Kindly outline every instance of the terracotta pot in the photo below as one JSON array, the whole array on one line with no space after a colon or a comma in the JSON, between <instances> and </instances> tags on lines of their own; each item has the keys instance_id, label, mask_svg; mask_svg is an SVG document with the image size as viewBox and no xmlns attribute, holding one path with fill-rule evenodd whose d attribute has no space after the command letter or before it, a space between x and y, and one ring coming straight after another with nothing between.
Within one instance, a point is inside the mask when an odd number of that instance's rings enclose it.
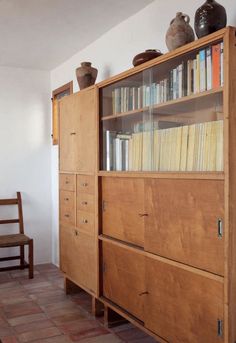
<instances>
[{"instance_id":1,"label":"terracotta pot","mask_svg":"<svg viewBox=\"0 0 236 343\"><path fill-rule=\"evenodd\" d=\"M167 30L166 37L166 44L169 50L170 51L171 51L186 44L191 42L194 41L195 37L194 36L194 32L191 26L189 25L190 19L188 15L181 13L183 12L178 12L175 18L171 21L169 29Z\"/></svg>"},{"instance_id":2,"label":"terracotta pot","mask_svg":"<svg viewBox=\"0 0 236 343\"><path fill-rule=\"evenodd\" d=\"M77 79L80 89L81 90L90 86L94 84L95 83L98 71L96 68L91 67L91 62L83 62L82 61L81 66L76 69L76 73Z\"/></svg>"},{"instance_id":3,"label":"terracotta pot","mask_svg":"<svg viewBox=\"0 0 236 343\"><path fill-rule=\"evenodd\" d=\"M132 62L134 66L137 66L141 64L157 57L161 56L163 54L159 51L161 50L149 49L147 50L145 50L145 52L140 53L134 57Z\"/></svg>"},{"instance_id":4,"label":"terracotta pot","mask_svg":"<svg viewBox=\"0 0 236 343\"><path fill-rule=\"evenodd\" d=\"M205 36L218 30L225 27L227 23L227 16L225 8L214 0L208 0L196 11L195 16L195 22L194 26L196 34L198 38Z\"/></svg>"}]
</instances>

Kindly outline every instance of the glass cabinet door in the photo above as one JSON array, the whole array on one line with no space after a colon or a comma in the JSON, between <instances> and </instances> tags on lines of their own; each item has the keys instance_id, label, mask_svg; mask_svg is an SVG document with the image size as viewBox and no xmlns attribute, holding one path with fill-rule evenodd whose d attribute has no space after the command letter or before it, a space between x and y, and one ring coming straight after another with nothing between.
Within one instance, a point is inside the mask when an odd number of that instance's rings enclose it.
<instances>
[{"instance_id":1,"label":"glass cabinet door","mask_svg":"<svg viewBox=\"0 0 236 343\"><path fill-rule=\"evenodd\" d=\"M141 171L170 172L223 171L223 42L217 41L210 46L206 46L160 63L153 67L127 77L100 89L100 170L111 171Z\"/></svg>"}]
</instances>

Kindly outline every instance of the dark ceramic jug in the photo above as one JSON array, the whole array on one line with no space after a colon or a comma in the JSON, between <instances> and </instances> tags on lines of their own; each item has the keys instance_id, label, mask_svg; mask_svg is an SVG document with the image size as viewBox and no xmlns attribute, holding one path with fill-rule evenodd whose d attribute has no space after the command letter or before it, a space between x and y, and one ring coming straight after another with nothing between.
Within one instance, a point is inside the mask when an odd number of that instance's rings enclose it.
<instances>
[{"instance_id":1,"label":"dark ceramic jug","mask_svg":"<svg viewBox=\"0 0 236 343\"><path fill-rule=\"evenodd\" d=\"M195 22L194 26L197 37L200 38L216 31L220 29L225 27L227 23L227 17L225 8L214 0L208 0L196 11L195 18Z\"/></svg>"},{"instance_id":2,"label":"dark ceramic jug","mask_svg":"<svg viewBox=\"0 0 236 343\"><path fill-rule=\"evenodd\" d=\"M76 73L77 79L80 89L81 90L94 84L97 76L98 71L97 69L92 67L91 64L91 62L82 62L80 67L76 69Z\"/></svg>"},{"instance_id":3,"label":"dark ceramic jug","mask_svg":"<svg viewBox=\"0 0 236 343\"><path fill-rule=\"evenodd\" d=\"M154 58L161 56L163 54L159 51L161 50L149 49L147 50L144 51L146 52L143 52L137 55L133 58L133 62L132 62L134 66L137 66Z\"/></svg>"}]
</instances>

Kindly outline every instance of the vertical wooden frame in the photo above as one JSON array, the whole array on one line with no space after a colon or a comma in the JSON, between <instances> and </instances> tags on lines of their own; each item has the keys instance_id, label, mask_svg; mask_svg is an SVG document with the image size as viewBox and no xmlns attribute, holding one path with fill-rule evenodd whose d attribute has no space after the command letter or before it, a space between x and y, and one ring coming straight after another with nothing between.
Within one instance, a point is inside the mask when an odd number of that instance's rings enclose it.
<instances>
[{"instance_id":1,"label":"vertical wooden frame","mask_svg":"<svg viewBox=\"0 0 236 343\"><path fill-rule=\"evenodd\" d=\"M225 323L224 327L225 335L225 343L235 343L236 339L236 214L235 210L236 198L236 182L235 178L236 172L236 137L235 133L236 123L236 62L235 58L236 52L236 32L235 28L229 28L226 32L224 42L224 68L224 108L225 140L224 138L225 145L224 149L225 157L225 222L225 304Z\"/></svg>"},{"instance_id":2,"label":"vertical wooden frame","mask_svg":"<svg viewBox=\"0 0 236 343\"><path fill-rule=\"evenodd\" d=\"M59 135L59 105L58 101L60 101L57 99L60 94L67 92L68 94L69 95L73 93L73 81L70 81L70 82L54 90L53 89L52 96L52 137L53 145L58 145Z\"/></svg>"}]
</instances>

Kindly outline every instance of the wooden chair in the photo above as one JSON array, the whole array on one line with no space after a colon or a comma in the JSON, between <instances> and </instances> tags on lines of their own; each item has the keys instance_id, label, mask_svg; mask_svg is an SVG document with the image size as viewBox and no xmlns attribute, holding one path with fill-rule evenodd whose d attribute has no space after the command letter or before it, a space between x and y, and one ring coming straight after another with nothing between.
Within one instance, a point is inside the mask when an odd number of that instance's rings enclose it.
<instances>
[{"instance_id":1,"label":"wooden chair","mask_svg":"<svg viewBox=\"0 0 236 343\"><path fill-rule=\"evenodd\" d=\"M15 247L19 246L20 250L20 256L1 257L0 262L5 261L16 260L20 259L20 264L18 265L0 268L0 271L7 271L17 269L22 269L29 268L29 278L33 278L33 239L27 237L24 233L23 215L22 206L21 193L17 191L17 198L9 199L0 199L0 205L18 205L18 219L8 219L0 220L0 224L12 224L19 223L19 233L15 234L5 235L0 235L0 248L4 248ZM28 264L25 260L25 245L28 245Z\"/></svg>"}]
</instances>

